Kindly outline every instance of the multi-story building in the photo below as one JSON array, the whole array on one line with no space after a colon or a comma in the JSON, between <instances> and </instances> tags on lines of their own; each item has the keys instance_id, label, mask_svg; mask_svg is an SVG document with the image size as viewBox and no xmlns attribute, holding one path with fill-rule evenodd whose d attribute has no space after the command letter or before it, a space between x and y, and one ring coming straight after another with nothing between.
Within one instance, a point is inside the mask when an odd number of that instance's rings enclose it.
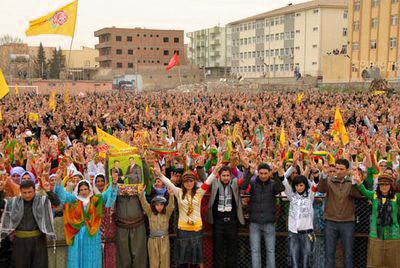
<instances>
[{"instance_id":1,"label":"multi-story building","mask_svg":"<svg viewBox=\"0 0 400 268\"><path fill-rule=\"evenodd\" d=\"M231 71L244 77L293 77L295 73L299 73L303 76L322 76L321 65L321 59L324 54L331 53L347 53L348 9L346 0L316 0L295 5L291 5L230 23L231 30L232 48Z\"/></svg>"},{"instance_id":2,"label":"multi-story building","mask_svg":"<svg viewBox=\"0 0 400 268\"><path fill-rule=\"evenodd\" d=\"M214 27L200 30L188 33L186 35L189 39L188 57L191 64L205 69L210 75L219 76L223 76L228 74L230 69L231 42L230 27L225 27L216 26Z\"/></svg>"},{"instance_id":3,"label":"multi-story building","mask_svg":"<svg viewBox=\"0 0 400 268\"><path fill-rule=\"evenodd\" d=\"M130 69L134 70L143 65L148 66L164 66L168 64L174 53L178 53L178 58L181 64L184 62L184 32L181 30L160 30L137 28L131 29L117 28L113 27L111 28L104 28L99 30L94 33L95 37L99 37L99 43L95 47L99 52L99 56L97 59L100 68L107 68L123 70Z\"/></svg>"},{"instance_id":4,"label":"multi-story building","mask_svg":"<svg viewBox=\"0 0 400 268\"><path fill-rule=\"evenodd\" d=\"M399 55L399 23L400 7L399 0L349 0L349 54L350 58L349 75L349 81L359 81L368 78L367 72L373 67L379 70L381 76L386 79L397 79Z\"/></svg>"}]
</instances>

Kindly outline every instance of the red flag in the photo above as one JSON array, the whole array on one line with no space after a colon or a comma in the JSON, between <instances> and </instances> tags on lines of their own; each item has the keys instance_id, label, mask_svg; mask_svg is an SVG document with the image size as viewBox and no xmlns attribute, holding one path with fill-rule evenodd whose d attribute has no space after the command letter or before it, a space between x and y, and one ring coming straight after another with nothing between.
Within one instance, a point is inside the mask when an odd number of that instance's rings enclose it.
<instances>
[{"instance_id":1,"label":"red flag","mask_svg":"<svg viewBox=\"0 0 400 268\"><path fill-rule=\"evenodd\" d=\"M179 65L179 62L177 53L175 53L173 57L171 59L167 67L166 68L167 72L168 71L174 67L175 66Z\"/></svg>"}]
</instances>

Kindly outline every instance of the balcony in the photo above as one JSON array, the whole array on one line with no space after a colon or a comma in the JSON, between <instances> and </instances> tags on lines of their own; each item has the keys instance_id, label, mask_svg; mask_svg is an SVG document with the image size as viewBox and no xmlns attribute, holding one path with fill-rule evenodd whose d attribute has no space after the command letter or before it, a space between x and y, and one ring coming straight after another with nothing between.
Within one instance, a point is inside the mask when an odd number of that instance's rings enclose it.
<instances>
[{"instance_id":1,"label":"balcony","mask_svg":"<svg viewBox=\"0 0 400 268\"><path fill-rule=\"evenodd\" d=\"M100 49L107 48L111 48L111 44L108 42L102 42L104 43L100 43L95 45L95 49L99 50Z\"/></svg>"},{"instance_id":2,"label":"balcony","mask_svg":"<svg viewBox=\"0 0 400 268\"><path fill-rule=\"evenodd\" d=\"M111 60L112 56L111 58L112 55L101 55L103 56L99 56L95 58L95 61L98 62L108 61Z\"/></svg>"},{"instance_id":3,"label":"balcony","mask_svg":"<svg viewBox=\"0 0 400 268\"><path fill-rule=\"evenodd\" d=\"M220 33L221 32L220 27L214 27L210 29L209 32L210 34L215 35Z\"/></svg>"},{"instance_id":4,"label":"balcony","mask_svg":"<svg viewBox=\"0 0 400 268\"><path fill-rule=\"evenodd\" d=\"M210 41L210 45L213 46L217 46L221 45L220 40L218 39L213 39Z\"/></svg>"}]
</instances>

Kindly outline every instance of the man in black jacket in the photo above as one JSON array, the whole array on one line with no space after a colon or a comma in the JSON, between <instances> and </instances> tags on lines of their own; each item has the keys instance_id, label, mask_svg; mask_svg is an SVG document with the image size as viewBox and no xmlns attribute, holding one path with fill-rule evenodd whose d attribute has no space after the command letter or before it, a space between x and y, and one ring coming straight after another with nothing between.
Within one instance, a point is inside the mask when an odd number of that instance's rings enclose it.
<instances>
[{"instance_id":1,"label":"man in black jacket","mask_svg":"<svg viewBox=\"0 0 400 268\"><path fill-rule=\"evenodd\" d=\"M248 160L245 156L242 160L245 169L244 176L244 180L241 188L245 191L250 183L250 200L249 204L250 220L250 241L252 261L252 268L261 268L261 238L264 237L266 249L267 263L267 268L275 268L275 227L276 195L280 194L284 189L282 182L284 174L276 174L279 164L274 166L273 170L268 164L262 163L257 167L258 175L252 180L253 175L250 169L250 165Z\"/></svg>"}]
</instances>

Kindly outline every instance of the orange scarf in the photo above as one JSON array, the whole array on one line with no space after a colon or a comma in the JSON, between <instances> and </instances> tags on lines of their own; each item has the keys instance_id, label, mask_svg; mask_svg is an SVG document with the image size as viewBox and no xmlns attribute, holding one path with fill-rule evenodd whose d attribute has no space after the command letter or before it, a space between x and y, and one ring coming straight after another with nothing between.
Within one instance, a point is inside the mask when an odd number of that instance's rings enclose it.
<instances>
[{"instance_id":1,"label":"orange scarf","mask_svg":"<svg viewBox=\"0 0 400 268\"><path fill-rule=\"evenodd\" d=\"M102 218L102 209L103 201L101 195L95 195L90 198L90 201L87 205L85 210L82 202L78 200L71 204L64 204L63 220L66 240L67 245L72 245L74 240L74 236L79 232L80 228L86 225L88 232L91 237L96 234L100 226Z\"/></svg>"}]
</instances>

